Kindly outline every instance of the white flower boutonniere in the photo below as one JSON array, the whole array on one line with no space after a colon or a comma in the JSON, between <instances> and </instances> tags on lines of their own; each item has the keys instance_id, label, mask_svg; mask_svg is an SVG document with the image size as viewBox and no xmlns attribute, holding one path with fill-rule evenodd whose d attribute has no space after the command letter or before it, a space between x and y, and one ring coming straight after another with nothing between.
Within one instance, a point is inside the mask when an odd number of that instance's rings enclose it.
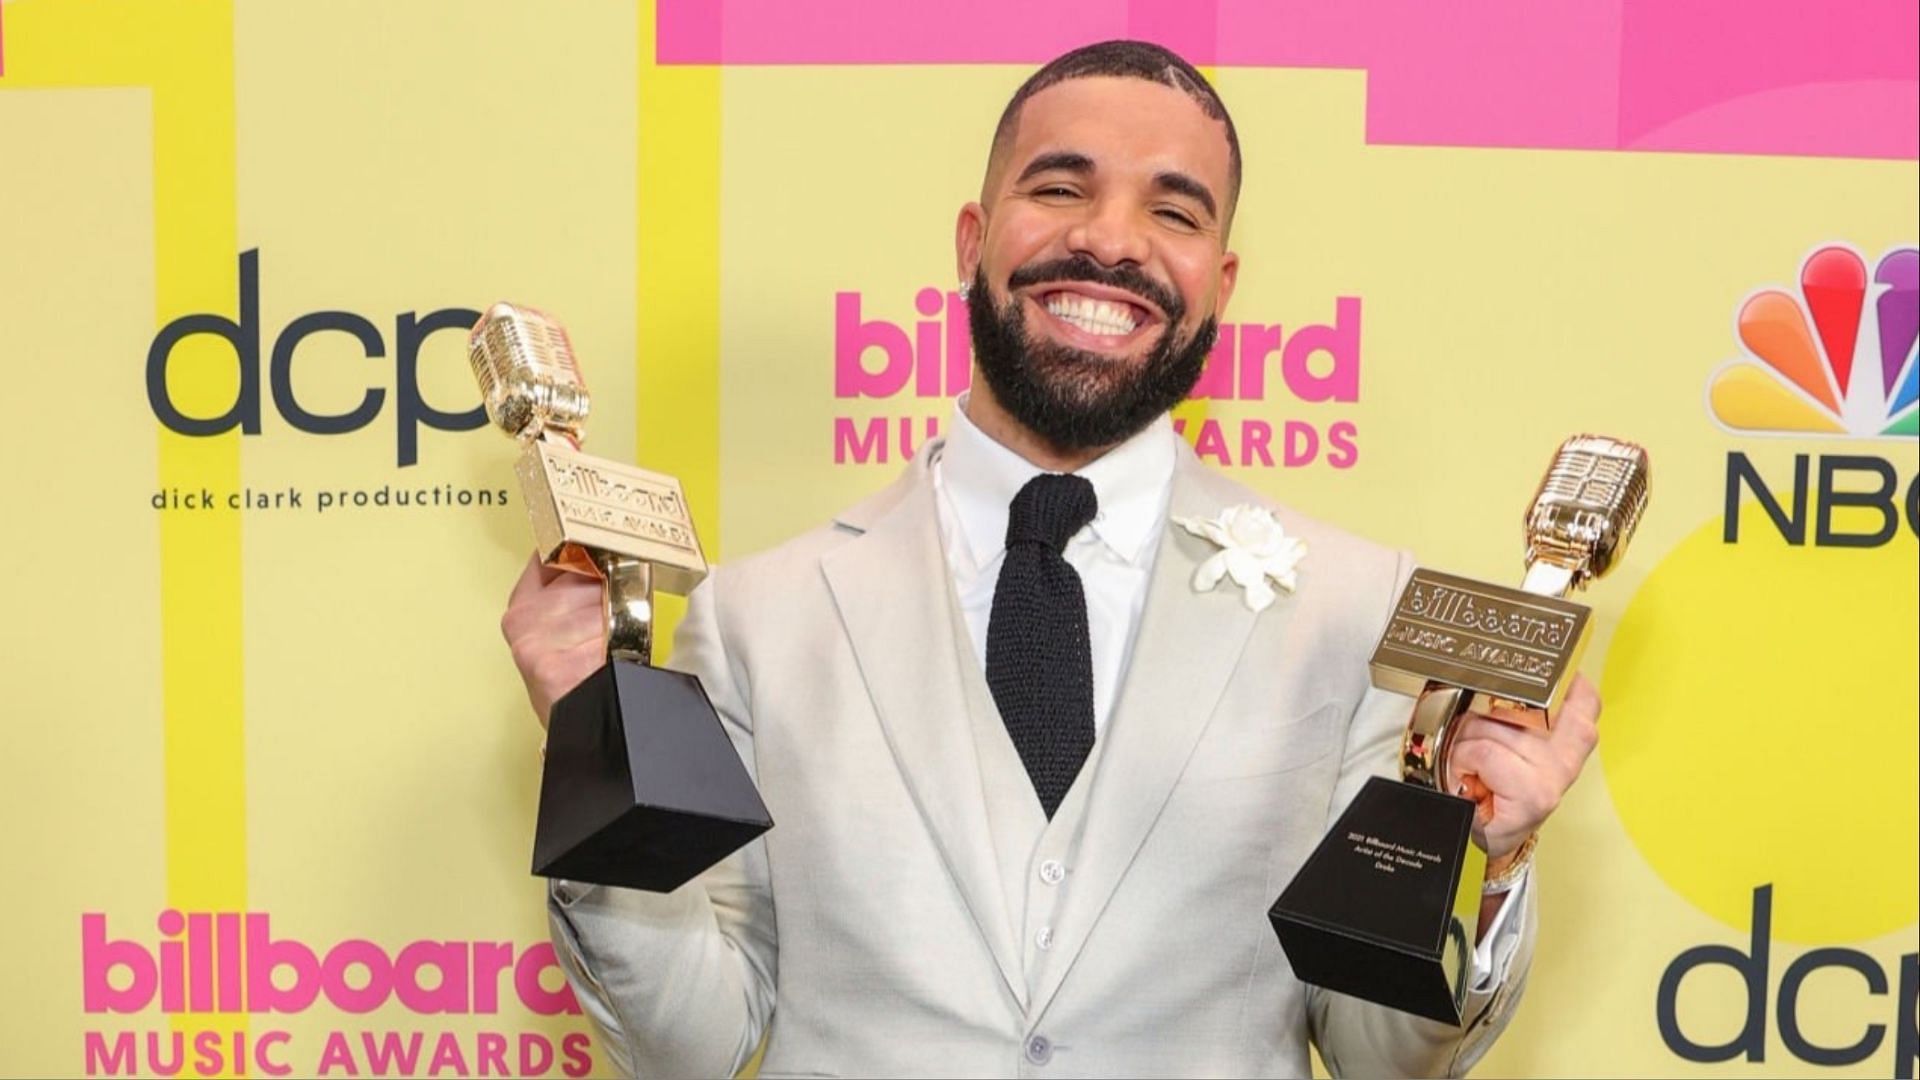
<instances>
[{"instance_id":1,"label":"white flower boutonniere","mask_svg":"<svg viewBox=\"0 0 1920 1080\"><path fill-rule=\"evenodd\" d=\"M1199 565L1192 582L1196 591L1212 591L1223 577L1229 577L1244 590L1244 600L1250 610L1260 612L1276 600L1275 584L1291 593L1297 586L1296 567L1307 552L1305 541L1288 535L1269 509L1245 503L1226 509L1216 519L1175 518L1175 524L1223 548Z\"/></svg>"}]
</instances>

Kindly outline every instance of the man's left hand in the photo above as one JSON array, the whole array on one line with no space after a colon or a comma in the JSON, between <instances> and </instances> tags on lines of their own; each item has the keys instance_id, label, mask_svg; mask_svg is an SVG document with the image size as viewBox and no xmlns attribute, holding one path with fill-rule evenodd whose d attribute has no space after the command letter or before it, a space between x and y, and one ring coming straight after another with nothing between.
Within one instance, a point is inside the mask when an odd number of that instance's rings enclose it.
<instances>
[{"instance_id":1,"label":"man's left hand","mask_svg":"<svg viewBox=\"0 0 1920 1080\"><path fill-rule=\"evenodd\" d=\"M1489 854L1488 874L1495 873L1532 833L1544 823L1578 776L1597 743L1601 700L1585 675L1576 675L1559 710L1552 714L1549 729L1520 725L1524 718L1496 709L1491 714L1470 713L1459 720L1449 753L1450 790L1475 800L1474 840Z\"/></svg>"}]
</instances>

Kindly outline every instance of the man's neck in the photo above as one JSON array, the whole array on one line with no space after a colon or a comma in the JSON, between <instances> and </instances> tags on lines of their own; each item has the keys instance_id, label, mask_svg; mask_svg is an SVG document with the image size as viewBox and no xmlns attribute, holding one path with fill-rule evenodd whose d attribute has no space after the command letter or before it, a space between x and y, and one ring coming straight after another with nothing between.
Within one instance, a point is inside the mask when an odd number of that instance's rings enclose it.
<instances>
[{"instance_id":1,"label":"man's neck","mask_svg":"<svg viewBox=\"0 0 1920 1080\"><path fill-rule=\"evenodd\" d=\"M964 405L966 418L985 435L1043 471L1061 473L1075 472L1106 454L1117 444L1082 450L1068 451L1060 450L1025 426L1007 412L980 378L976 368L975 377Z\"/></svg>"}]
</instances>

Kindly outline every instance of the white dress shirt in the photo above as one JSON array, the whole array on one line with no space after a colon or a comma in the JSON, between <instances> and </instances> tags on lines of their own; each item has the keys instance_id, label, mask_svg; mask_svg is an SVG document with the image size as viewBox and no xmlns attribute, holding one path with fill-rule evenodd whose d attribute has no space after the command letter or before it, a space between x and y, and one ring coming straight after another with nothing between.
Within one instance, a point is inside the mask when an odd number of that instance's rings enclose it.
<instances>
[{"instance_id":1,"label":"white dress shirt","mask_svg":"<svg viewBox=\"0 0 1920 1080\"><path fill-rule=\"evenodd\" d=\"M1144 609L1152 567L1165 526L1179 439L1165 415L1077 472L1095 489L1098 509L1093 522L1070 539L1062 555L1079 575L1088 606L1096 738L1102 732L1114 706ZM967 394L957 400L943 449L932 465L942 545L977 661L984 667L992 601L1003 560L1010 504L1023 485L1044 471L982 432L966 415ZM1512 952L1519 945L1519 926L1507 914L1520 908L1530 873L1525 873L1474 948L1472 986L1484 991L1503 982Z\"/></svg>"}]
</instances>

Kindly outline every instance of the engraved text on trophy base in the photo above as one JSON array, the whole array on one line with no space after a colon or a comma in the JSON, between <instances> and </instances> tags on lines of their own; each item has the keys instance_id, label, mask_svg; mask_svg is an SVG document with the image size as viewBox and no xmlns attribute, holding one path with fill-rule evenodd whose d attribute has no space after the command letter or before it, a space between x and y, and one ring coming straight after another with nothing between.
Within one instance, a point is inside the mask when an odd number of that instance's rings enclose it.
<instances>
[{"instance_id":1,"label":"engraved text on trophy base","mask_svg":"<svg viewBox=\"0 0 1920 1080\"><path fill-rule=\"evenodd\" d=\"M1371 861L1374 870L1390 874L1406 871L1417 872L1441 865L1443 859L1440 854L1426 851L1360 832L1349 832L1346 837L1353 853Z\"/></svg>"}]
</instances>

